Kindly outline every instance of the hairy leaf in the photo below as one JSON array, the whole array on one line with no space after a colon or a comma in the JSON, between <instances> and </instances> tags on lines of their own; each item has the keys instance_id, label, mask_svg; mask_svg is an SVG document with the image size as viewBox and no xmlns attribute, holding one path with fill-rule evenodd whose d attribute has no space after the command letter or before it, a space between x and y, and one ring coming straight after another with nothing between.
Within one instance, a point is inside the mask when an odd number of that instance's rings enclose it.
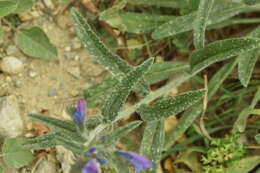
<instances>
[{"instance_id":1,"label":"hairy leaf","mask_svg":"<svg viewBox=\"0 0 260 173\"><path fill-rule=\"evenodd\" d=\"M155 0L130 0L129 3L136 5L150 5L162 7L166 7L169 8L167 7L178 8L183 8L187 6L188 5L188 1L184 0L176 0L172 1L166 0L159 0L161 1Z\"/></svg>"},{"instance_id":2,"label":"hairy leaf","mask_svg":"<svg viewBox=\"0 0 260 173\"><path fill-rule=\"evenodd\" d=\"M135 122L128 123L128 124L118 128L114 130L106 136L105 142L107 143L111 143L115 142L119 140L126 135L139 126L142 122L140 121L133 121Z\"/></svg>"},{"instance_id":3,"label":"hairy leaf","mask_svg":"<svg viewBox=\"0 0 260 173\"><path fill-rule=\"evenodd\" d=\"M145 156L153 162L153 167L151 171L152 173L156 173L157 172L158 164L159 164L161 159L162 149L164 141L165 134L164 131L164 118L161 118L161 119L154 121L149 121L145 129L141 145L140 152L141 154Z\"/></svg>"},{"instance_id":4,"label":"hairy leaf","mask_svg":"<svg viewBox=\"0 0 260 173\"><path fill-rule=\"evenodd\" d=\"M197 12L196 18L194 22L194 44L197 49L203 48L204 47L205 37L205 32L207 24L207 21L212 7L214 3L214 0L200 0L200 3L199 8Z\"/></svg>"},{"instance_id":5,"label":"hairy leaf","mask_svg":"<svg viewBox=\"0 0 260 173\"><path fill-rule=\"evenodd\" d=\"M260 47L260 39L246 38L235 38L233 39L227 39L214 42L206 46L202 49L193 52L190 57L190 63L193 74L194 73L199 71L216 62L218 62L246 52L250 51L259 47Z\"/></svg>"},{"instance_id":6,"label":"hairy leaf","mask_svg":"<svg viewBox=\"0 0 260 173\"><path fill-rule=\"evenodd\" d=\"M238 71L239 77L241 84L245 87L247 87L251 77L253 70L258 58L260 55L260 49L254 49L254 50L247 52L243 54L238 57L239 58ZM260 38L260 27L257 27L254 31L249 34L248 37L256 38Z\"/></svg>"},{"instance_id":7,"label":"hairy leaf","mask_svg":"<svg viewBox=\"0 0 260 173\"><path fill-rule=\"evenodd\" d=\"M254 169L256 166L260 164L260 156L253 156L249 157L238 160L232 162L231 166L230 166L227 168L225 170L226 173L247 173Z\"/></svg>"},{"instance_id":8,"label":"hairy leaf","mask_svg":"<svg viewBox=\"0 0 260 173\"><path fill-rule=\"evenodd\" d=\"M148 33L152 31L164 23L175 17L173 16L161 15L155 14L143 13L139 13L129 12L119 11L113 15L105 16L104 15L100 16L100 19L106 22L111 25L111 26L119 29L126 32L139 34L143 34Z\"/></svg>"},{"instance_id":9,"label":"hairy leaf","mask_svg":"<svg viewBox=\"0 0 260 173\"><path fill-rule=\"evenodd\" d=\"M31 27L33 28L25 29L20 29L17 34L16 36L16 40L19 48L26 54L32 57L38 58L49 59L55 58L57 55L57 50L50 42L48 37L41 28L37 27Z\"/></svg>"},{"instance_id":10,"label":"hairy leaf","mask_svg":"<svg viewBox=\"0 0 260 173\"><path fill-rule=\"evenodd\" d=\"M103 43L97 35L92 29L88 23L81 14L77 10L73 8L71 11L72 20L73 20L75 27L76 30L79 37L88 50L90 54L96 57L98 62L105 67L108 71L112 73L113 76L115 76L119 77L125 75L129 72L131 71L132 67L125 61L115 54L111 52L111 50L105 45ZM143 95L148 93L149 91L148 86L144 80L142 79L140 84L137 84L138 91L140 91Z\"/></svg>"},{"instance_id":11,"label":"hairy leaf","mask_svg":"<svg viewBox=\"0 0 260 173\"><path fill-rule=\"evenodd\" d=\"M112 121L115 119L118 114L118 113L133 87L137 82L141 80L144 75L148 71L152 64L154 59L152 58L150 58L141 65L135 68L124 77L115 87L110 95L107 100L102 110L102 115L106 118Z\"/></svg>"},{"instance_id":12,"label":"hairy leaf","mask_svg":"<svg viewBox=\"0 0 260 173\"><path fill-rule=\"evenodd\" d=\"M28 116L32 119L40 122L55 128L59 128L60 129L69 131L74 132L78 131L77 130L75 124L71 121L66 120L62 120L55 118L44 115L36 114L29 114Z\"/></svg>"},{"instance_id":13,"label":"hairy leaf","mask_svg":"<svg viewBox=\"0 0 260 173\"><path fill-rule=\"evenodd\" d=\"M12 139L7 139L4 143L2 150L4 160L7 165L14 168L19 168L29 163L33 160L33 156L30 150L27 149L22 146L24 139L20 138L10 138Z\"/></svg>"},{"instance_id":14,"label":"hairy leaf","mask_svg":"<svg viewBox=\"0 0 260 173\"><path fill-rule=\"evenodd\" d=\"M151 121L155 120L159 118L166 118L171 115L176 115L181 112L185 110L191 106L199 102L203 97L205 93L205 90L196 90L198 91L193 91L182 94L180 94L174 97L167 97L160 100L154 103L154 105L150 106L146 105L142 105L137 111L141 116L143 120L147 121Z\"/></svg>"},{"instance_id":15,"label":"hairy leaf","mask_svg":"<svg viewBox=\"0 0 260 173\"><path fill-rule=\"evenodd\" d=\"M163 24L153 31L152 36L155 39L161 39L188 31L192 30L193 26L193 21L197 20L196 19L196 12L182 16L178 17L177 17ZM207 26L221 22L238 14L243 11L247 10L247 6L243 4L230 2L227 2L223 4L223 3L215 5L212 9L208 19L206 25Z\"/></svg>"},{"instance_id":16,"label":"hairy leaf","mask_svg":"<svg viewBox=\"0 0 260 173\"><path fill-rule=\"evenodd\" d=\"M167 79L186 72L190 69L189 64L185 62L161 62L159 63L154 63L151 67L149 71L145 75L145 82L146 80L148 84L153 84L160 81L165 80ZM104 102L105 99L113 87L114 86L116 85L117 81L117 77L109 77L100 83L93 85L85 90L84 93L85 98L88 100L88 106L90 107L94 107Z\"/></svg>"},{"instance_id":17,"label":"hairy leaf","mask_svg":"<svg viewBox=\"0 0 260 173\"><path fill-rule=\"evenodd\" d=\"M175 144L176 140L188 129L199 116L201 113L203 108L202 104L198 103L199 104L194 105L191 109L184 112L184 113L178 122L175 128L173 128L170 132L166 134L165 143L165 149L168 150L171 146ZM236 60L226 64L213 76L209 82L208 89L208 100L209 100L214 96L218 89L224 81L233 70L235 67L237 63L237 61Z\"/></svg>"}]
</instances>

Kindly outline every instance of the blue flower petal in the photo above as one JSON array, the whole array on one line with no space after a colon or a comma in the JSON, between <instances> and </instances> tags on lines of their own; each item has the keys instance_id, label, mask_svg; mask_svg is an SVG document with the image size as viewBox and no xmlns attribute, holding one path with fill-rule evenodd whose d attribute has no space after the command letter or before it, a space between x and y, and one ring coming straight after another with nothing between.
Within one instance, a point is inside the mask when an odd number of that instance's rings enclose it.
<instances>
[{"instance_id":1,"label":"blue flower petal","mask_svg":"<svg viewBox=\"0 0 260 173\"><path fill-rule=\"evenodd\" d=\"M105 159L98 156L97 155L96 159L99 164L103 165L107 163L107 159L106 161Z\"/></svg>"},{"instance_id":2,"label":"blue flower petal","mask_svg":"<svg viewBox=\"0 0 260 173\"><path fill-rule=\"evenodd\" d=\"M146 158L136 153L132 152L118 152L118 155L131 162L135 167L135 172L138 172L142 170L143 169L151 168L152 166L152 162Z\"/></svg>"},{"instance_id":3,"label":"blue flower petal","mask_svg":"<svg viewBox=\"0 0 260 173\"><path fill-rule=\"evenodd\" d=\"M77 107L76 111L73 114L73 120L81 127L83 127L86 115L86 101L83 99L79 99L77 103Z\"/></svg>"},{"instance_id":4,"label":"blue flower petal","mask_svg":"<svg viewBox=\"0 0 260 173\"><path fill-rule=\"evenodd\" d=\"M89 148L87 152L88 155L93 155L95 153L96 149L95 145L94 147Z\"/></svg>"},{"instance_id":5,"label":"blue flower petal","mask_svg":"<svg viewBox=\"0 0 260 173\"><path fill-rule=\"evenodd\" d=\"M91 160L87 162L87 163L81 172L82 173L99 173L100 172L99 169L96 164L95 160Z\"/></svg>"}]
</instances>

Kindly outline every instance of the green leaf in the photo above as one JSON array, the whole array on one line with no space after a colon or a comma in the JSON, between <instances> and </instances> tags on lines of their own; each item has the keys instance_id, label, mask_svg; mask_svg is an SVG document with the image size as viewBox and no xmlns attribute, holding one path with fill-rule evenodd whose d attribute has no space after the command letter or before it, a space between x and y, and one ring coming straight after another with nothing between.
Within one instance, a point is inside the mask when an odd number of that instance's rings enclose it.
<instances>
[{"instance_id":1,"label":"green leaf","mask_svg":"<svg viewBox=\"0 0 260 173\"><path fill-rule=\"evenodd\" d=\"M258 89L253 99L251 104L246 108L242 110L234 124L233 129L233 131L237 132L237 131L241 133L245 131L247 123L247 120L249 116L259 100L260 100L260 87L258 87Z\"/></svg>"},{"instance_id":2,"label":"green leaf","mask_svg":"<svg viewBox=\"0 0 260 173\"><path fill-rule=\"evenodd\" d=\"M16 0L17 1L16 8L14 12L11 13L22 13L27 11L31 9L33 5L33 0ZM16 1L14 0L12 0L14 1Z\"/></svg>"},{"instance_id":3,"label":"green leaf","mask_svg":"<svg viewBox=\"0 0 260 173\"><path fill-rule=\"evenodd\" d=\"M119 111L123 105L133 87L137 82L141 80L145 73L148 71L152 64L154 59L152 58L149 59L144 62L144 63L139 66L135 68L130 72L120 81L118 85L117 84L108 98L102 110L102 114L103 116L111 121L113 121L116 117L117 116Z\"/></svg>"},{"instance_id":4,"label":"green leaf","mask_svg":"<svg viewBox=\"0 0 260 173\"><path fill-rule=\"evenodd\" d=\"M24 166L29 163L33 160L33 156L30 150L25 149L22 145L24 140L25 139L19 138L11 138L13 139L8 139L4 142L2 150L3 156L3 158L6 164L11 167L18 168Z\"/></svg>"},{"instance_id":5,"label":"green leaf","mask_svg":"<svg viewBox=\"0 0 260 173\"><path fill-rule=\"evenodd\" d=\"M128 123L128 124L121 127L117 128L107 135L106 134L106 138L105 142L107 143L111 143L115 142L119 140L123 137L125 136L140 125L143 122L141 121L133 121L135 122Z\"/></svg>"},{"instance_id":6,"label":"green leaf","mask_svg":"<svg viewBox=\"0 0 260 173\"><path fill-rule=\"evenodd\" d=\"M62 120L55 118L44 115L36 114L29 114L28 116L32 119L40 122L55 128L58 128L62 130L66 130L72 132L76 132L77 130L76 126L75 125L72 121L64 120Z\"/></svg>"},{"instance_id":7,"label":"green leaf","mask_svg":"<svg viewBox=\"0 0 260 173\"><path fill-rule=\"evenodd\" d=\"M81 14L77 10L73 8L71 12L72 19L75 26L75 28L79 37L88 50L90 54L96 57L98 62L114 75L118 75L120 74L129 72L131 69L130 65L129 65L118 56L115 54L111 52L107 46L105 46L95 32L93 31L88 23Z\"/></svg>"},{"instance_id":8,"label":"green leaf","mask_svg":"<svg viewBox=\"0 0 260 173\"><path fill-rule=\"evenodd\" d=\"M202 104L199 103L195 105L189 110L184 112L184 113L178 122L175 128L174 128L168 133L166 133L165 141L165 148L166 150L170 149L172 145L174 145L177 139L189 128L202 112ZM237 64L237 60L231 62L226 64L213 76L209 82L208 89L208 99L210 100L215 94L224 81L233 70Z\"/></svg>"},{"instance_id":9,"label":"green leaf","mask_svg":"<svg viewBox=\"0 0 260 173\"><path fill-rule=\"evenodd\" d=\"M192 30L193 26L193 23L196 19L196 12L186 15L177 17L163 24L153 31L152 36L155 39L161 39L188 31ZM247 6L243 4L230 2L226 2L226 3L222 4L224 3L218 4L213 6L213 8L210 13L206 26L208 26L214 24L219 23L236 15L246 10Z\"/></svg>"},{"instance_id":10,"label":"green leaf","mask_svg":"<svg viewBox=\"0 0 260 173\"><path fill-rule=\"evenodd\" d=\"M151 121L155 120L159 118L167 118L168 116L175 115L185 110L191 106L199 102L203 97L205 93L205 90L196 90L198 91L194 91L183 93L185 94L180 94L174 97L167 97L160 100L154 103L154 105L150 106L146 105L142 105L137 111L141 116L143 120L147 121Z\"/></svg>"},{"instance_id":11,"label":"green leaf","mask_svg":"<svg viewBox=\"0 0 260 173\"><path fill-rule=\"evenodd\" d=\"M200 71L210 65L216 62L218 62L232 57L252 50L257 48L260 47L260 39L246 38L234 38L232 39L227 39L214 42L206 46L202 49L197 50L193 52L192 53L190 57L190 65L193 73Z\"/></svg>"},{"instance_id":12,"label":"green leaf","mask_svg":"<svg viewBox=\"0 0 260 173\"><path fill-rule=\"evenodd\" d=\"M255 136L255 140L258 142L256 143L260 143L260 134L258 134Z\"/></svg>"},{"instance_id":13,"label":"green leaf","mask_svg":"<svg viewBox=\"0 0 260 173\"><path fill-rule=\"evenodd\" d=\"M225 169L225 173L247 173L254 169L256 166L260 164L260 156L251 156L253 157L249 157L238 160L232 162L231 166L229 166L229 167Z\"/></svg>"},{"instance_id":14,"label":"green leaf","mask_svg":"<svg viewBox=\"0 0 260 173\"><path fill-rule=\"evenodd\" d=\"M164 118L159 119L161 120L152 121L148 122L148 123L145 129L141 145L140 149L140 153L145 156L153 162L153 167L151 171L151 173L156 173L161 159L162 150L164 142L165 133L164 132Z\"/></svg>"},{"instance_id":15,"label":"green leaf","mask_svg":"<svg viewBox=\"0 0 260 173\"><path fill-rule=\"evenodd\" d=\"M194 44L197 49L203 48L204 47L205 37L205 32L207 24L207 22L212 6L213 8L214 0L200 0L200 3L199 8L197 12L196 18L194 22Z\"/></svg>"},{"instance_id":16,"label":"green leaf","mask_svg":"<svg viewBox=\"0 0 260 173\"><path fill-rule=\"evenodd\" d=\"M243 54L238 57L239 58L238 71L239 77L241 84L245 87L247 87L249 82L255 65L260 54L260 49L254 49L254 50L247 52ZM254 31L249 34L248 37L256 38L260 38L260 27L257 27Z\"/></svg>"},{"instance_id":17,"label":"green leaf","mask_svg":"<svg viewBox=\"0 0 260 173\"><path fill-rule=\"evenodd\" d=\"M3 173L3 167L4 166L0 165L0 173Z\"/></svg>"},{"instance_id":18,"label":"green leaf","mask_svg":"<svg viewBox=\"0 0 260 173\"><path fill-rule=\"evenodd\" d=\"M118 12L112 16L103 16L105 15L100 16L100 20L102 20L106 22L112 26L112 27L120 29L122 31L131 33L142 34L148 33L153 31L153 30L169 20L174 18L174 16L160 15L156 14L142 13L120 11Z\"/></svg>"},{"instance_id":19,"label":"green leaf","mask_svg":"<svg viewBox=\"0 0 260 173\"><path fill-rule=\"evenodd\" d=\"M244 3L250 5L254 5L260 3L260 0L243 0Z\"/></svg>"},{"instance_id":20,"label":"green leaf","mask_svg":"<svg viewBox=\"0 0 260 173\"><path fill-rule=\"evenodd\" d=\"M188 71L190 68L188 63L184 62L162 62L158 63L154 63L150 69L145 75L145 81L150 85L160 81L165 80ZM88 101L88 107L94 107L98 105L103 103L105 99L108 95L110 91L117 83L117 77L109 77L100 83L93 85L85 90L84 92L84 96Z\"/></svg>"},{"instance_id":21,"label":"green leaf","mask_svg":"<svg viewBox=\"0 0 260 173\"><path fill-rule=\"evenodd\" d=\"M105 45L102 42L95 32L92 29L88 23L80 13L76 9L72 8L71 13L72 19L74 23L76 31L79 37L88 50L90 54L96 57L98 62L105 67L108 71L112 73L113 76L117 76L118 77L126 75L127 73L131 71L132 67L125 61L115 54L111 52L111 50ZM144 93L148 93L148 87L145 82L145 81L141 80L141 84L139 85L139 89Z\"/></svg>"},{"instance_id":22,"label":"green leaf","mask_svg":"<svg viewBox=\"0 0 260 173\"><path fill-rule=\"evenodd\" d=\"M52 59L56 57L57 55L57 50L50 42L47 36L41 28L37 27L31 27L33 28L25 29L21 29L19 30L17 35L16 36L16 41L18 45L19 48L26 54L32 57L39 58L48 59Z\"/></svg>"},{"instance_id":23,"label":"green leaf","mask_svg":"<svg viewBox=\"0 0 260 173\"><path fill-rule=\"evenodd\" d=\"M173 0L175 1L169 0L159 0L161 1L155 0L130 0L129 3L136 5L151 5L161 7L165 7L170 8L168 7L177 8L183 8L187 6L188 5L188 1L184 0Z\"/></svg>"},{"instance_id":24,"label":"green leaf","mask_svg":"<svg viewBox=\"0 0 260 173\"><path fill-rule=\"evenodd\" d=\"M13 12L14 10L15 12L16 6L16 0L15 1L13 0L0 0L0 17L3 16L5 16Z\"/></svg>"}]
</instances>

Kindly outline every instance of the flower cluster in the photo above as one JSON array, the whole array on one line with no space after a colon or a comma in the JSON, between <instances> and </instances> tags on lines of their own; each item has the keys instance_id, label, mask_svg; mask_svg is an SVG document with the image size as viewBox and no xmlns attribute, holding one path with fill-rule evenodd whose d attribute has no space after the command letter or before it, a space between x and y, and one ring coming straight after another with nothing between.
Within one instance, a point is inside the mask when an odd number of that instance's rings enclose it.
<instances>
[{"instance_id":1,"label":"flower cluster","mask_svg":"<svg viewBox=\"0 0 260 173\"><path fill-rule=\"evenodd\" d=\"M152 167L152 162L143 156L133 152L130 152L116 151L116 154L120 157L130 162L135 168L135 173L139 172L143 169L147 169ZM92 158L85 164L83 169L82 169L81 173L100 173L101 171L100 166L106 164L107 160L97 154L97 149L94 145L93 147L89 148L86 154L88 156ZM85 127L84 126L84 122L86 118L86 101L83 99L79 99L77 103L76 110L73 114L73 119L77 125L81 128Z\"/></svg>"}]
</instances>

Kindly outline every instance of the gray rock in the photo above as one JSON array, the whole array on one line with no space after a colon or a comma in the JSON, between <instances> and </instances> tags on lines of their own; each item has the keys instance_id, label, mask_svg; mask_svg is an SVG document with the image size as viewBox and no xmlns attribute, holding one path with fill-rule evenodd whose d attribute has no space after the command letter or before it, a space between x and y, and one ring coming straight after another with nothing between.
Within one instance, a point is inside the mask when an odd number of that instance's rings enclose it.
<instances>
[{"instance_id":1,"label":"gray rock","mask_svg":"<svg viewBox=\"0 0 260 173\"><path fill-rule=\"evenodd\" d=\"M48 95L50 97L52 97L56 95L57 91L55 88L51 88L50 90L49 88Z\"/></svg>"},{"instance_id":2,"label":"gray rock","mask_svg":"<svg viewBox=\"0 0 260 173\"><path fill-rule=\"evenodd\" d=\"M63 171L63 173L70 173L71 166L75 163L75 158L72 152L61 146L57 146L56 149L57 154L56 156L57 160L61 163L61 167Z\"/></svg>"},{"instance_id":3,"label":"gray rock","mask_svg":"<svg viewBox=\"0 0 260 173\"><path fill-rule=\"evenodd\" d=\"M7 73L14 74L16 74L22 71L24 66L22 61L21 61L15 57L10 56L8 57L3 58L1 65L1 67L2 71L3 71Z\"/></svg>"},{"instance_id":4,"label":"gray rock","mask_svg":"<svg viewBox=\"0 0 260 173\"><path fill-rule=\"evenodd\" d=\"M7 55L12 55L18 52L19 51L17 47L13 45L11 45L7 47L6 52Z\"/></svg>"},{"instance_id":5,"label":"gray rock","mask_svg":"<svg viewBox=\"0 0 260 173\"><path fill-rule=\"evenodd\" d=\"M20 136L23 133L24 127L23 121L21 117L20 118L20 114L18 102L15 96L8 96L4 97L1 97L0 100L0 119L1 117L0 126L0 136L3 137L8 138Z\"/></svg>"},{"instance_id":6,"label":"gray rock","mask_svg":"<svg viewBox=\"0 0 260 173\"><path fill-rule=\"evenodd\" d=\"M57 173L58 171L57 165L56 162L56 158L55 160L54 156L50 155L48 155L47 159L44 159L40 160L39 164L38 164L36 169L35 172L36 173Z\"/></svg>"}]
</instances>

